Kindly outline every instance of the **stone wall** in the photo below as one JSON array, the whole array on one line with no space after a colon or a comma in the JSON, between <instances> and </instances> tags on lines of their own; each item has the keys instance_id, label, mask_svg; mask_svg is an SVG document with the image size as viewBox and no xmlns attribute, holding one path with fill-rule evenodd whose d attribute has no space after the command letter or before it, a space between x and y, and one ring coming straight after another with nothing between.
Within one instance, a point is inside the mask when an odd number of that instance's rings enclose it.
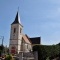
<instances>
[{"instance_id":1,"label":"stone wall","mask_svg":"<svg viewBox=\"0 0 60 60\"><path fill-rule=\"evenodd\" d=\"M38 60L38 53L36 52L20 52L19 55L19 60Z\"/></svg>"}]
</instances>

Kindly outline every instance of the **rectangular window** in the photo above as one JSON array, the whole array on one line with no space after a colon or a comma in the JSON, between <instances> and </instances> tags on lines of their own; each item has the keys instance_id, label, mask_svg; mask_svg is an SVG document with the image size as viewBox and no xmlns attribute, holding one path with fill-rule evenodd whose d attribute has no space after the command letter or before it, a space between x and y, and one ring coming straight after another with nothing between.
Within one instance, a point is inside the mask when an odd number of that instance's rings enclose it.
<instances>
[{"instance_id":1,"label":"rectangular window","mask_svg":"<svg viewBox=\"0 0 60 60\"><path fill-rule=\"evenodd\" d=\"M16 28L14 28L14 33L16 33Z\"/></svg>"},{"instance_id":2,"label":"rectangular window","mask_svg":"<svg viewBox=\"0 0 60 60\"><path fill-rule=\"evenodd\" d=\"M22 30L20 27L20 34Z\"/></svg>"}]
</instances>

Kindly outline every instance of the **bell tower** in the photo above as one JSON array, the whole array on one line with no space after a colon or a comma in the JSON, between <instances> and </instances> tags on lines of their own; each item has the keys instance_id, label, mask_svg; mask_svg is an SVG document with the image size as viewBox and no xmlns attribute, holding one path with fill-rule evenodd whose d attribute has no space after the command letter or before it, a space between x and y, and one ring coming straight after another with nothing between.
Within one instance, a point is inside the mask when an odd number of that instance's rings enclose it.
<instances>
[{"instance_id":1,"label":"bell tower","mask_svg":"<svg viewBox=\"0 0 60 60\"><path fill-rule=\"evenodd\" d=\"M19 13L17 12L14 22L11 24L11 29L10 36L10 40L9 49L10 53L15 54L19 53L21 48L22 33L23 27L21 23Z\"/></svg>"}]
</instances>

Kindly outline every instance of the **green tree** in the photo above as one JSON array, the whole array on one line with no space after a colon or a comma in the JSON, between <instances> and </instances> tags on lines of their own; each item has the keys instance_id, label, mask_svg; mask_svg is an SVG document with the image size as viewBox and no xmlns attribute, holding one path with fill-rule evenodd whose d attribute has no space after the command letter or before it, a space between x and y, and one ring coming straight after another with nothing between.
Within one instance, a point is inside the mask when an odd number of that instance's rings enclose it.
<instances>
[{"instance_id":1,"label":"green tree","mask_svg":"<svg viewBox=\"0 0 60 60\"><path fill-rule=\"evenodd\" d=\"M35 45L37 46L33 46L33 51L38 51L38 60L46 60L46 53L44 47L41 45Z\"/></svg>"},{"instance_id":2,"label":"green tree","mask_svg":"<svg viewBox=\"0 0 60 60\"><path fill-rule=\"evenodd\" d=\"M60 57L60 44L56 44L58 45L37 45L33 46L33 51L38 51L38 60L46 60L48 56L50 59L51 60L57 57L57 56Z\"/></svg>"}]
</instances>

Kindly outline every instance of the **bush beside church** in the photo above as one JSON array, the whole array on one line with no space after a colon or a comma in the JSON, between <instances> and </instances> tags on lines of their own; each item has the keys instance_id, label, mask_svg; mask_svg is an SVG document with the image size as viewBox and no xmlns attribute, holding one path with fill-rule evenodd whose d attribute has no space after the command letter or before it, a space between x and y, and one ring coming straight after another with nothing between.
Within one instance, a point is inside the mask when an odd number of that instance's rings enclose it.
<instances>
[{"instance_id":1,"label":"bush beside church","mask_svg":"<svg viewBox=\"0 0 60 60\"><path fill-rule=\"evenodd\" d=\"M38 60L47 60L45 59L53 60L55 58L59 57L60 59L60 45L58 44L56 45L37 45L33 46L33 51L38 51Z\"/></svg>"}]
</instances>

